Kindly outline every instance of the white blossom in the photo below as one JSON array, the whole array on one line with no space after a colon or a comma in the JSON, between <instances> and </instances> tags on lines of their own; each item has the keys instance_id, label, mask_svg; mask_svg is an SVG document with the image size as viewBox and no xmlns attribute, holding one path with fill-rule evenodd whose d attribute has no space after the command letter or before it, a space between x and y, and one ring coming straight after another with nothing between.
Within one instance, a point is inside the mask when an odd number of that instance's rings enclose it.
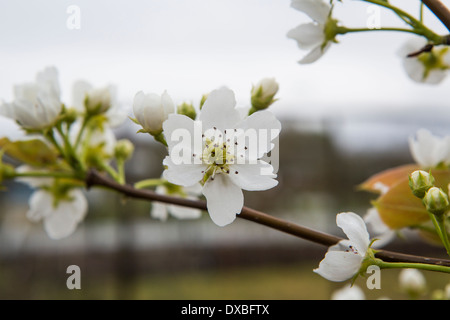
<instances>
[{"instance_id":1,"label":"white blossom","mask_svg":"<svg viewBox=\"0 0 450 320\"><path fill-rule=\"evenodd\" d=\"M416 134L416 139L412 138L413 137L409 138L409 145L411 154L416 163L420 165L425 168L431 168L436 166L442 163L448 164L450 161L450 136L446 136L442 138L435 136L429 131L425 129L419 129Z\"/></svg>"},{"instance_id":2,"label":"white blossom","mask_svg":"<svg viewBox=\"0 0 450 320\"><path fill-rule=\"evenodd\" d=\"M169 214L178 219L197 219L201 217L201 210L194 208L192 208L157 202L153 202L152 205L151 216L156 219L159 219L165 222L168 218ZM198 198L201 194L201 187L200 183L190 187L177 187L183 190L178 190L174 193L170 188L164 185L161 185L156 188L155 192L159 194L180 196L184 198L193 200Z\"/></svg>"},{"instance_id":3,"label":"white blossom","mask_svg":"<svg viewBox=\"0 0 450 320\"><path fill-rule=\"evenodd\" d=\"M446 77L450 68L450 51L448 47L449 46L435 47L429 52L425 52L413 57L408 57L408 55L420 51L427 43L427 39L420 37L416 37L409 40L399 49L398 53L402 60L406 72L410 78L416 82L431 84L440 84Z\"/></svg>"},{"instance_id":4,"label":"white blossom","mask_svg":"<svg viewBox=\"0 0 450 320\"><path fill-rule=\"evenodd\" d=\"M424 276L419 270L415 269L403 269L399 275L399 284L401 289L406 292L415 296L423 293L426 289L426 281Z\"/></svg>"},{"instance_id":5,"label":"white blossom","mask_svg":"<svg viewBox=\"0 0 450 320\"><path fill-rule=\"evenodd\" d=\"M297 41L297 44L300 49L310 51L298 62L301 64L307 64L312 63L319 59L329 48L334 39L335 34L330 38L325 31L327 23L337 23L329 17L332 8L328 1L322 0L292 0L291 7L301 11L308 15L308 16L315 21L308 23L302 24L291 30L287 33L287 37Z\"/></svg>"},{"instance_id":6,"label":"white blossom","mask_svg":"<svg viewBox=\"0 0 450 320\"><path fill-rule=\"evenodd\" d=\"M23 128L31 130L38 130L47 128L55 124L62 109L62 104L60 100L60 89L58 79L58 73L55 67L48 67L37 74L35 82L18 85L14 86L14 100L10 103L3 103L0 107L0 114L17 121Z\"/></svg>"},{"instance_id":7,"label":"white blossom","mask_svg":"<svg viewBox=\"0 0 450 320\"><path fill-rule=\"evenodd\" d=\"M273 172L273 166L259 159L273 148L272 139L276 138L281 128L281 124L271 112L265 110L256 112L243 119L241 114L235 107L236 103L233 91L225 87L211 92L205 102L197 122L183 115L171 114L163 126L169 152L163 163L167 168L164 172L164 178L174 184L188 187L199 183L203 184L202 193L206 197L208 211L213 221L220 226L224 226L234 221L236 215L241 212L244 202L242 189L252 191L264 190L269 189L277 185L276 176ZM270 132L265 138L245 139L245 134L249 132ZM249 145L255 141L258 148ZM185 158L179 159L181 153Z\"/></svg>"},{"instance_id":8,"label":"white blossom","mask_svg":"<svg viewBox=\"0 0 450 320\"><path fill-rule=\"evenodd\" d=\"M357 214L351 212L339 213L336 218L337 226L341 228L349 239L342 240L329 248L324 258L320 263L318 268L313 271L317 273L328 280L338 282L348 280L358 273L360 269L368 251L370 243L370 238L364 220Z\"/></svg>"},{"instance_id":9,"label":"white blossom","mask_svg":"<svg viewBox=\"0 0 450 320\"><path fill-rule=\"evenodd\" d=\"M144 131L155 135L161 133L163 124L170 114L175 112L175 106L169 94L165 91L160 95L153 93L146 94L141 91L134 96L133 109L137 122L142 126Z\"/></svg>"},{"instance_id":10,"label":"white blossom","mask_svg":"<svg viewBox=\"0 0 450 320\"><path fill-rule=\"evenodd\" d=\"M383 221L380 216L378 210L373 207L368 210L366 214L363 218L364 220L371 239L376 239L371 246L374 248L380 248L386 245L392 241L396 237L396 232L388 227Z\"/></svg>"},{"instance_id":11,"label":"white blossom","mask_svg":"<svg viewBox=\"0 0 450 320\"><path fill-rule=\"evenodd\" d=\"M331 300L365 300L366 298L364 292L359 286L354 285L352 286L346 286L333 292L332 297L331 295Z\"/></svg>"}]
</instances>

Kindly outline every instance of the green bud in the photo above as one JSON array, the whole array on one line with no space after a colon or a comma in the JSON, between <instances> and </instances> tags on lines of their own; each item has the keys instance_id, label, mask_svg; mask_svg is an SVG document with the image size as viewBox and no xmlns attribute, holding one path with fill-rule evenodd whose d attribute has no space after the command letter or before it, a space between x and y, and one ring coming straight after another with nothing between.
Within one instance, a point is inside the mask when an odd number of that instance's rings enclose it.
<instances>
[{"instance_id":1,"label":"green bud","mask_svg":"<svg viewBox=\"0 0 450 320\"><path fill-rule=\"evenodd\" d=\"M412 191L415 196L422 199L425 195L428 190L434 186L435 179L434 178L431 174L426 172L422 170L417 170L413 172L412 172L410 176L409 177L409 185Z\"/></svg>"},{"instance_id":2,"label":"green bud","mask_svg":"<svg viewBox=\"0 0 450 320\"><path fill-rule=\"evenodd\" d=\"M251 105L252 103L251 113L268 108L272 103L276 101L274 98L279 89L279 85L274 78L267 78L260 80L257 84L252 87L251 94Z\"/></svg>"},{"instance_id":3,"label":"green bud","mask_svg":"<svg viewBox=\"0 0 450 320\"><path fill-rule=\"evenodd\" d=\"M71 124L76 121L78 117L78 114L77 110L73 108L68 108L70 109L65 108L64 110L63 117L64 121L70 125Z\"/></svg>"},{"instance_id":4,"label":"green bud","mask_svg":"<svg viewBox=\"0 0 450 320\"><path fill-rule=\"evenodd\" d=\"M118 141L117 142L114 150L115 158L117 159L126 160L130 158L134 151L134 146L132 142L127 139L123 139Z\"/></svg>"},{"instance_id":5,"label":"green bud","mask_svg":"<svg viewBox=\"0 0 450 320\"><path fill-rule=\"evenodd\" d=\"M423 199L423 203L428 211L437 216L441 216L448 210L450 205L449 201L448 196L441 188L435 187L431 187L426 193Z\"/></svg>"},{"instance_id":6,"label":"green bud","mask_svg":"<svg viewBox=\"0 0 450 320\"><path fill-rule=\"evenodd\" d=\"M193 120L195 120L197 115L196 111L193 105L188 103L183 103L177 107L177 113L180 114L187 116Z\"/></svg>"}]
</instances>

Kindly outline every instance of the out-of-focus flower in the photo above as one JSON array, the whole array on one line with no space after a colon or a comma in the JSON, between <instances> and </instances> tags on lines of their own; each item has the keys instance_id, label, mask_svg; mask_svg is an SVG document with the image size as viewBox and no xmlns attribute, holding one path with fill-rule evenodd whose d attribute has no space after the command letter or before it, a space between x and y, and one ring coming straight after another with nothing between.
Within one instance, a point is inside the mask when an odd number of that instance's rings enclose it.
<instances>
[{"instance_id":1,"label":"out-of-focus flower","mask_svg":"<svg viewBox=\"0 0 450 320\"><path fill-rule=\"evenodd\" d=\"M359 286L354 285L352 286L346 286L333 292L332 297L331 295L331 300L364 300L366 299L365 295L363 291Z\"/></svg>"},{"instance_id":2,"label":"out-of-focus flower","mask_svg":"<svg viewBox=\"0 0 450 320\"><path fill-rule=\"evenodd\" d=\"M281 124L271 112L264 110L253 114L244 119L235 107L236 103L233 91L224 87L211 92L205 102L199 116L199 120L195 121L183 115L171 114L163 126L165 135L169 150L169 155L164 159L163 163L166 167L164 178L174 184L188 187L199 183L203 184L202 191L207 200L207 207L211 218L218 226L224 226L234 221L236 215L241 212L243 205L243 194L242 189L252 191L264 190L269 189L277 185L276 176L273 172L273 166L259 159L273 148L272 140L277 137L281 128ZM258 132L268 133L266 141L258 137ZM254 137L246 138L247 133L255 133Z\"/></svg>"},{"instance_id":3,"label":"out-of-focus flower","mask_svg":"<svg viewBox=\"0 0 450 320\"><path fill-rule=\"evenodd\" d=\"M159 219L163 221L167 220L169 214L178 219L197 219L201 217L201 210L197 209L156 202L153 202L152 205L151 216L154 218ZM182 197L188 199L197 199L201 194L202 189L200 183L190 187L182 187L168 183L159 186L155 189L156 193L175 196Z\"/></svg>"},{"instance_id":4,"label":"out-of-focus flower","mask_svg":"<svg viewBox=\"0 0 450 320\"><path fill-rule=\"evenodd\" d=\"M315 21L310 23L302 24L291 30L287 33L287 37L296 40L300 49L310 51L298 62L301 64L307 64L312 63L319 59L329 48L332 42L336 42L335 38L337 34L337 21L331 17L332 6L330 5L329 1L321 0L292 0L291 7L303 12Z\"/></svg>"},{"instance_id":5,"label":"out-of-focus flower","mask_svg":"<svg viewBox=\"0 0 450 320\"><path fill-rule=\"evenodd\" d=\"M341 228L349 239L342 240L335 245L330 247L324 258L320 263L318 268L313 271L317 273L328 280L338 282L348 280L357 274L360 270L364 259L369 249L370 239L364 220L357 214L351 212L339 213L336 218L337 226Z\"/></svg>"},{"instance_id":6,"label":"out-of-focus flower","mask_svg":"<svg viewBox=\"0 0 450 320\"><path fill-rule=\"evenodd\" d=\"M420 165L424 168L432 168L437 166L440 164L448 164L450 161L450 135L443 138L435 136L429 131L425 129L421 129L416 132L417 139L409 138L409 145L411 154L416 163Z\"/></svg>"},{"instance_id":7,"label":"out-of-focus flower","mask_svg":"<svg viewBox=\"0 0 450 320\"><path fill-rule=\"evenodd\" d=\"M415 269L403 269L399 275L399 284L401 289L412 297L416 298L423 294L426 290L426 281L424 276L419 270Z\"/></svg>"},{"instance_id":8,"label":"out-of-focus flower","mask_svg":"<svg viewBox=\"0 0 450 320\"><path fill-rule=\"evenodd\" d=\"M371 239L378 239L374 241L371 247L376 248L380 248L391 242L395 237L396 234L394 230L390 229L382 220L377 209L375 208L370 208L364 218L365 223Z\"/></svg>"},{"instance_id":9,"label":"out-of-focus flower","mask_svg":"<svg viewBox=\"0 0 450 320\"><path fill-rule=\"evenodd\" d=\"M144 92L140 91L135 96L133 104L133 109L137 122L143 127L142 132L147 132L153 135L157 135L161 133L163 129L163 124L170 114L175 112L175 106L171 98L165 90L161 96L154 93L145 94Z\"/></svg>"},{"instance_id":10,"label":"out-of-focus flower","mask_svg":"<svg viewBox=\"0 0 450 320\"><path fill-rule=\"evenodd\" d=\"M41 130L53 126L57 120L62 110L62 104L60 100L60 89L58 79L58 73L55 67L48 67L37 74L35 82L18 85L14 86L14 100L10 103L3 103L0 107L0 114L17 121L23 128L30 130Z\"/></svg>"},{"instance_id":11,"label":"out-of-focus flower","mask_svg":"<svg viewBox=\"0 0 450 320\"><path fill-rule=\"evenodd\" d=\"M398 53L402 59L403 65L409 77L415 82L431 84L440 84L446 77L450 68L450 51L448 46L442 46L434 47L429 51L420 53L418 56L408 57L408 55L419 51L427 45L427 39L416 37L409 40L399 49Z\"/></svg>"},{"instance_id":12,"label":"out-of-focus flower","mask_svg":"<svg viewBox=\"0 0 450 320\"><path fill-rule=\"evenodd\" d=\"M81 80L74 83L72 91L72 106L79 112L83 112L85 111L93 115L100 114L104 114L107 120L107 125L111 127L116 127L123 123L126 118L126 112L122 110L118 102L117 93L117 89L115 86L111 85L101 88L96 88L91 84L85 81Z\"/></svg>"}]
</instances>

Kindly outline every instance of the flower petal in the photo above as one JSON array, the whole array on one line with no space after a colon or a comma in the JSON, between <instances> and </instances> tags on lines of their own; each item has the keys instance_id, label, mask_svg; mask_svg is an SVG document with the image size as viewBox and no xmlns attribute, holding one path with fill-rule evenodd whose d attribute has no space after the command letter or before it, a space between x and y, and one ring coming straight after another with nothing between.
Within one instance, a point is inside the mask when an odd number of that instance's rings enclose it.
<instances>
[{"instance_id":1,"label":"flower petal","mask_svg":"<svg viewBox=\"0 0 450 320\"><path fill-rule=\"evenodd\" d=\"M269 164L263 161L259 160L256 164L236 164L230 165L230 172L228 175L231 181L242 189L250 191L258 191L270 189L274 187L279 183L275 180L276 176L273 172L273 167Z\"/></svg>"},{"instance_id":2,"label":"flower petal","mask_svg":"<svg viewBox=\"0 0 450 320\"><path fill-rule=\"evenodd\" d=\"M241 212L244 200L242 190L237 186L224 174L217 174L214 179L215 180L210 179L206 182L203 188L203 193L207 200L207 206L209 214L214 223L221 227L229 224L235 220L237 214Z\"/></svg>"},{"instance_id":3,"label":"flower petal","mask_svg":"<svg viewBox=\"0 0 450 320\"><path fill-rule=\"evenodd\" d=\"M328 17L331 8L330 4L325 2L322 0L292 0L291 7L303 12L309 16L312 19L320 23L325 23Z\"/></svg>"},{"instance_id":4,"label":"flower petal","mask_svg":"<svg viewBox=\"0 0 450 320\"><path fill-rule=\"evenodd\" d=\"M240 112L235 108L236 104L235 96L232 90L224 87L223 88L217 89L211 92L203 105L199 118L202 123L203 131L214 128L215 127L223 132L227 129L234 129L235 127L241 119Z\"/></svg>"},{"instance_id":5,"label":"flower petal","mask_svg":"<svg viewBox=\"0 0 450 320\"><path fill-rule=\"evenodd\" d=\"M324 55L327 50L328 52L328 50L331 45L331 44L329 41L323 48L322 45L320 45L316 47L312 50L299 61L299 64L308 64L312 63L316 61Z\"/></svg>"},{"instance_id":6,"label":"flower petal","mask_svg":"<svg viewBox=\"0 0 450 320\"><path fill-rule=\"evenodd\" d=\"M365 224L364 220L358 215L352 212L345 212L337 215L336 220L337 226L341 228L347 236L350 241L357 251L360 256L364 257L366 253L370 243L370 237Z\"/></svg>"},{"instance_id":7,"label":"flower petal","mask_svg":"<svg viewBox=\"0 0 450 320\"><path fill-rule=\"evenodd\" d=\"M170 157L171 156L166 156L162 164L168 167L163 173L163 177L171 183L185 187L189 187L201 181L205 173L206 165L200 164L175 164Z\"/></svg>"},{"instance_id":8,"label":"flower petal","mask_svg":"<svg viewBox=\"0 0 450 320\"><path fill-rule=\"evenodd\" d=\"M359 255L352 252L332 251L328 251L324 259L320 263L318 268L312 270L328 280L336 282L345 281L353 277L360 269L363 258Z\"/></svg>"},{"instance_id":9,"label":"flower petal","mask_svg":"<svg viewBox=\"0 0 450 320\"><path fill-rule=\"evenodd\" d=\"M305 23L307 24L302 24L291 30L287 33L287 37L297 41L298 47L302 49L312 49L322 44L325 40L324 27L321 25L314 23Z\"/></svg>"}]
</instances>

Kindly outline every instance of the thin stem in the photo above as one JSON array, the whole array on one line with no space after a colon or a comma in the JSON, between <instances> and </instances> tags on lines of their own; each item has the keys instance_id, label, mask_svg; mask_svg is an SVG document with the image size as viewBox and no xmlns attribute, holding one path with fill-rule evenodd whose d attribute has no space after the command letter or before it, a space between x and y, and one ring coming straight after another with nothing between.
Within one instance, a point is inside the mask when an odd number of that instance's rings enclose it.
<instances>
[{"instance_id":1,"label":"thin stem","mask_svg":"<svg viewBox=\"0 0 450 320\"><path fill-rule=\"evenodd\" d=\"M45 178L62 178L73 179L77 179L77 177L74 173L64 172L42 172L36 171L38 172L22 172L24 173L15 172L14 177L26 177Z\"/></svg>"},{"instance_id":2,"label":"thin stem","mask_svg":"<svg viewBox=\"0 0 450 320\"><path fill-rule=\"evenodd\" d=\"M95 186L99 186L122 193L123 195L137 199L155 201L204 210L207 210L206 202L201 200L193 200L179 197L175 197L157 193L146 189L136 189L129 185L124 184L120 184L100 174L95 169L88 172L85 185L89 188ZM260 224L279 231L319 244L326 246L331 246L343 239L341 238L302 226L293 223L244 206L241 212L237 217ZM387 262L419 263L450 267L450 260L416 256L383 250L378 250L375 257Z\"/></svg>"},{"instance_id":3,"label":"thin stem","mask_svg":"<svg viewBox=\"0 0 450 320\"><path fill-rule=\"evenodd\" d=\"M446 249L448 255L450 255L450 245L448 236L447 231L445 225L445 221L443 215L439 216L435 216L438 228L439 228L440 232L441 239Z\"/></svg>"},{"instance_id":4,"label":"thin stem","mask_svg":"<svg viewBox=\"0 0 450 320\"><path fill-rule=\"evenodd\" d=\"M393 262L386 262L382 261L377 263L378 266L383 269L387 269L410 268L425 270L438 272L449 273L450 273L450 267L446 266L430 264L418 263Z\"/></svg>"},{"instance_id":5,"label":"thin stem","mask_svg":"<svg viewBox=\"0 0 450 320\"><path fill-rule=\"evenodd\" d=\"M76 138L74 146L74 148L76 151L78 147L81 140L82 135L88 123L91 118L91 117L86 114L84 117L82 124Z\"/></svg>"},{"instance_id":6,"label":"thin stem","mask_svg":"<svg viewBox=\"0 0 450 320\"><path fill-rule=\"evenodd\" d=\"M158 186L163 184L167 182L166 180L162 179L145 179L147 180L142 180L134 184L134 188L139 189Z\"/></svg>"},{"instance_id":7,"label":"thin stem","mask_svg":"<svg viewBox=\"0 0 450 320\"><path fill-rule=\"evenodd\" d=\"M340 34L352 33L357 32L381 31L392 31L403 32L412 33L418 35L424 35L423 33L417 30L413 29L399 28L393 27L373 28L375 29L367 28L353 28L339 27L338 32Z\"/></svg>"}]
</instances>

